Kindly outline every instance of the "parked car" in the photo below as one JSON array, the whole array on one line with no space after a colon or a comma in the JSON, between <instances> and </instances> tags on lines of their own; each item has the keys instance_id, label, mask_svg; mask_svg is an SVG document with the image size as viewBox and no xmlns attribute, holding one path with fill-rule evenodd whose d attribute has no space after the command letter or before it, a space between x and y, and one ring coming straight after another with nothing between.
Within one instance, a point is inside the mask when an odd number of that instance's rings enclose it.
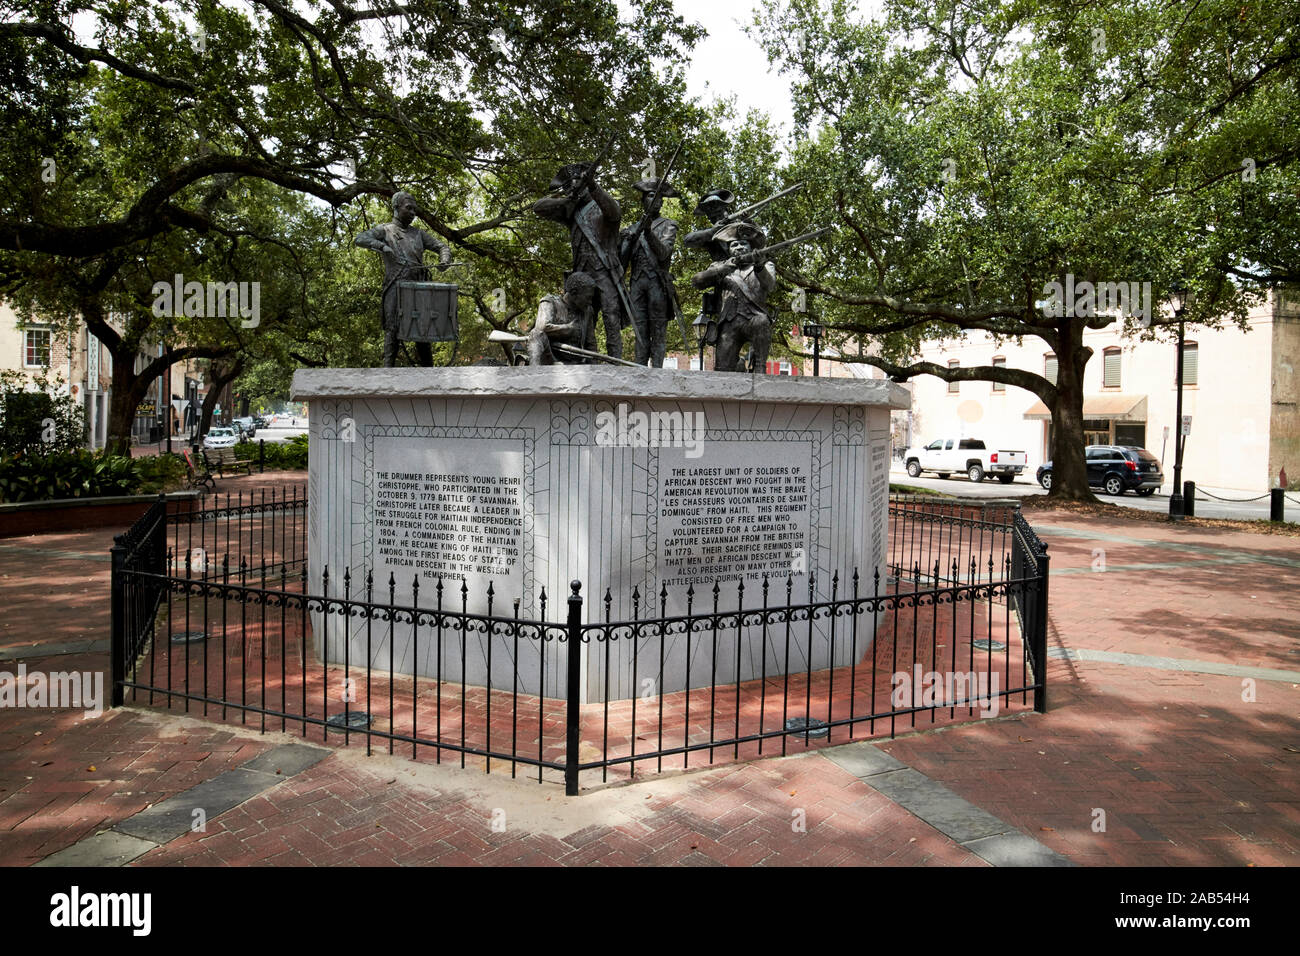
<instances>
[{"instance_id":1,"label":"parked car","mask_svg":"<svg viewBox=\"0 0 1300 956\"><path fill-rule=\"evenodd\" d=\"M1102 488L1108 495L1119 496L1129 489L1141 496L1151 496L1163 483L1161 463L1148 450L1135 446L1090 445L1085 448L1085 460L1089 486ZM1036 478L1043 487L1050 490L1052 479L1052 462L1048 461L1038 468Z\"/></svg>"},{"instance_id":2,"label":"parked car","mask_svg":"<svg viewBox=\"0 0 1300 956\"><path fill-rule=\"evenodd\" d=\"M979 482L987 475L996 475L1002 483L1009 483L1028 466L1026 451L997 448L991 451L981 439L952 437L936 439L928 444L907 449L903 456L908 474L915 479L925 471L935 471L941 479L955 472L965 472L970 481Z\"/></svg>"},{"instance_id":3,"label":"parked car","mask_svg":"<svg viewBox=\"0 0 1300 956\"><path fill-rule=\"evenodd\" d=\"M237 444L238 435L235 429L230 427L212 427L204 437L203 447L213 449L231 447Z\"/></svg>"},{"instance_id":4,"label":"parked car","mask_svg":"<svg viewBox=\"0 0 1300 956\"><path fill-rule=\"evenodd\" d=\"M258 415L253 417L254 424L258 428L270 428L270 421L264 416Z\"/></svg>"},{"instance_id":5,"label":"parked car","mask_svg":"<svg viewBox=\"0 0 1300 956\"><path fill-rule=\"evenodd\" d=\"M255 418L248 416L233 419L232 426L238 428L246 438L251 439L255 437L257 424L256 426Z\"/></svg>"}]
</instances>

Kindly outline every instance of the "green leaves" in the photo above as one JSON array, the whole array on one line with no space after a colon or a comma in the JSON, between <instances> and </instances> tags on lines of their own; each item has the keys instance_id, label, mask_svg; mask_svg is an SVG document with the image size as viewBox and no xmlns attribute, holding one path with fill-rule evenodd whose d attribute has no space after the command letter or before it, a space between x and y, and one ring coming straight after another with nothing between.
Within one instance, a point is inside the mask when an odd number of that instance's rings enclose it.
<instances>
[{"instance_id":1,"label":"green leaves","mask_svg":"<svg viewBox=\"0 0 1300 956\"><path fill-rule=\"evenodd\" d=\"M45 454L24 453L0 457L0 501L9 502L100 497L154 492L175 489L185 474L184 460L175 455L135 459L79 449Z\"/></svg>"}]
</instances>

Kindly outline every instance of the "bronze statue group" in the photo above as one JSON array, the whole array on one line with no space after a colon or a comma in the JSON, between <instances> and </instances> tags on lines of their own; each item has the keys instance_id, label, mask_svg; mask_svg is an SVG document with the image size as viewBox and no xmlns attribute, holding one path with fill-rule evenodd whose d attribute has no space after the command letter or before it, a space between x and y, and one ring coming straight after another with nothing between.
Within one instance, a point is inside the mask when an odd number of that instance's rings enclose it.
<instances>
[{"instance_id":1,"label":"bronze statue group","mask_svg":"<svg viewBox=\"0 0 1300 956\"><path fill-rule=\"evenodd\" d=\"M663 367L668 323L677 320L684 344L689 348L690 338L670 269L679 230L678 222L661 215L663 200L682 195L668 182L676 152L661 177L644 179L633 185L641 196L642 213L635 225L623 229L620 205L596 182L596 173L609 145L595 161L565 165L550 182L550 194L533 205L534 214L568 227L573 257L562 295L547 295L540 304L532 330L525 339L530 365L571 364L605 361L628 365ZM768 297L776 286L775 252L826 232L820 229L771 246L750 214L800 188L800 184L736 211L734 195L727 189L711 189L702 196L694 211L710 224L684 236L684 246L706 252L712 263L691 277L692 285L703 292L701 356L705 345L715 347L714 370L764 372L773 332ZM384 366L395 365L400 319L394 285L429 278L422 257L426 249L439 253L441 270L450 264L450 248L426 231L413 226L414 202L407 193L393 195L394 221L360 234L354 244L382 253L385 265L385 284L381 302L385 335ZM632 327L635 339L634 362L623 359L622 329ZM428 343L416 343L421 363L428 365ZM599 352L597 316L603 326L605 351ZM497 341L519 340L518 336L497 332L490 337Z\"/></svg>"}]
</instances>

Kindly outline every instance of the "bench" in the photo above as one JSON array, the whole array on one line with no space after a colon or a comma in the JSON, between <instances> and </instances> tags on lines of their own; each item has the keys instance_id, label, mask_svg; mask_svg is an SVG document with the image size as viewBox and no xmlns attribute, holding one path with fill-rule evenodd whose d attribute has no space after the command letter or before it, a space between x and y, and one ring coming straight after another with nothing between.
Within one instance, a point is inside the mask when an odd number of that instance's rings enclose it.
<instances>
[{"instance_id":1,"label":"bench","mask_svg":"<svg viewBox=\"0 0 1300 956\"><path fill-rule=\"evenodd\" d=\"M251 475L251 466L253 462L249 459L240 458L234 448L220 448L216 449L206 449L202 452L209 474L215 473L219 477L225 477L226 471Z\"/></svg>"},{"instance_id":2,"label":"bench","mask_svg":"<svg viewBox=\"0 0 1300 956\"><path fill-rule=\"evenodd\" d=\"M190 450L186 449L181 452L187 467L187 482L191 488L199 488L204 486L215 491L215 478L205 458L201 460L201 464L195 462Z\"/></svg>"}]
</instances>

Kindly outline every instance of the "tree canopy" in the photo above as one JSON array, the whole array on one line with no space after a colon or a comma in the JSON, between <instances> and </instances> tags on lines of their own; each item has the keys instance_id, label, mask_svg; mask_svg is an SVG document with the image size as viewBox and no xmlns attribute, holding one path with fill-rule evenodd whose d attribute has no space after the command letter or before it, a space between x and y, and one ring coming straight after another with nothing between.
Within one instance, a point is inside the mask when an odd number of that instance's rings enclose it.
<instances>
[{"instance_id":1,"label":"tree canopy","mask_svg":"<svg viewBox=\"0 0 1300 956\"><path fill-rule=\"evenodd\" d=\"M649 0L625 12L608 0L421 0L395 5L357 0L188 0L143 4L122 0L0 0L0 184L0 294L28 311L81 318L123 359L145 342L165 341L169 353L140 373L122 370L109 420L119 439L148 380L172 359L209 356L247 375L243 394L282 392L293 367L375 363L380 263L350 240L389 215L388 200L399 188L415 195L424 225L450 244L461 269L461 362L485 353L488 330L527 322L540 295L560 288L569 237L527 212L559 165L592 156L615 134L604 177L631 223L640 210L630 183L683 144L674 182L685 195L664 208L684 225L701 190L724 185L749 202L799 180L806 188L763 214L775 239L833 222L837 231L778 263L784 284L773 305L805 288L834 338L872 341L870 361L898 377L987 378L1035 391L1053 411L1058 445L1054 494L1087 495L1082 476L1082 330L1120 323L1129 335L1165 335L1161 315L1050 315L1041 305L1051 281L1148 283L1154 305L1177 282L1192 288L1191 322L1243 321L1250 304L1275 283L1294 283L1300 268L1295 0L1265 8L1213 0L1192 4L1066 0L888 0L880 21L863 18L847 0L765 0L751 27L776 65L793 77L795 132L785 143L760 111L724 131L729 107L688 97L684 71L700 33L665 0ZM1037 335L1058 355L1058 381L1006 367L947 369L912 361L921 342L978 330L1008 340ZM152 283L176 274L200 281L261 283L263 319L251 328L226 316L157 314ZM688 315L698 301L686 278L704 262L681 249L673 266Z\"/></svg>"},{"instance_id":2,"label":"tree canopy","mask_svg":"<svg viewBox=\"0 0 1300 956\"><path fill-rule=\"evenodd\" d=\"M793 76L796 134L786 172L810 184L784 212L799 218L832 209L842 229L802 274L786 267L784 277L822 296L826 322L840 339L871 337L870 362L901 378L924 373L950 380L985 379L1020 386L1042 397L1057 422L1053 495L1088 496L1082 461L1082 371L1092 351L1081 342L1083 329L1116 325L1132 335L1155 335L1172 320L1158 312L1160 300L1179 282L1193 292L1188 322L1239 321L1272 283L1295 280L1298 196L1296 105L1296 4L1263 10L1227 3L926 2L889 0L881 22L861 18L845 0L766 0L754 27L774 62ZM1007 340L1037 335L1059 356L1058 381L1023 370L992 366L954 369L912 361L922 342L979 330ZM1067 279L1146 284L1153 298L1151 315L1044 309L1047 284Z\"/></svg>"}]
</instances>

